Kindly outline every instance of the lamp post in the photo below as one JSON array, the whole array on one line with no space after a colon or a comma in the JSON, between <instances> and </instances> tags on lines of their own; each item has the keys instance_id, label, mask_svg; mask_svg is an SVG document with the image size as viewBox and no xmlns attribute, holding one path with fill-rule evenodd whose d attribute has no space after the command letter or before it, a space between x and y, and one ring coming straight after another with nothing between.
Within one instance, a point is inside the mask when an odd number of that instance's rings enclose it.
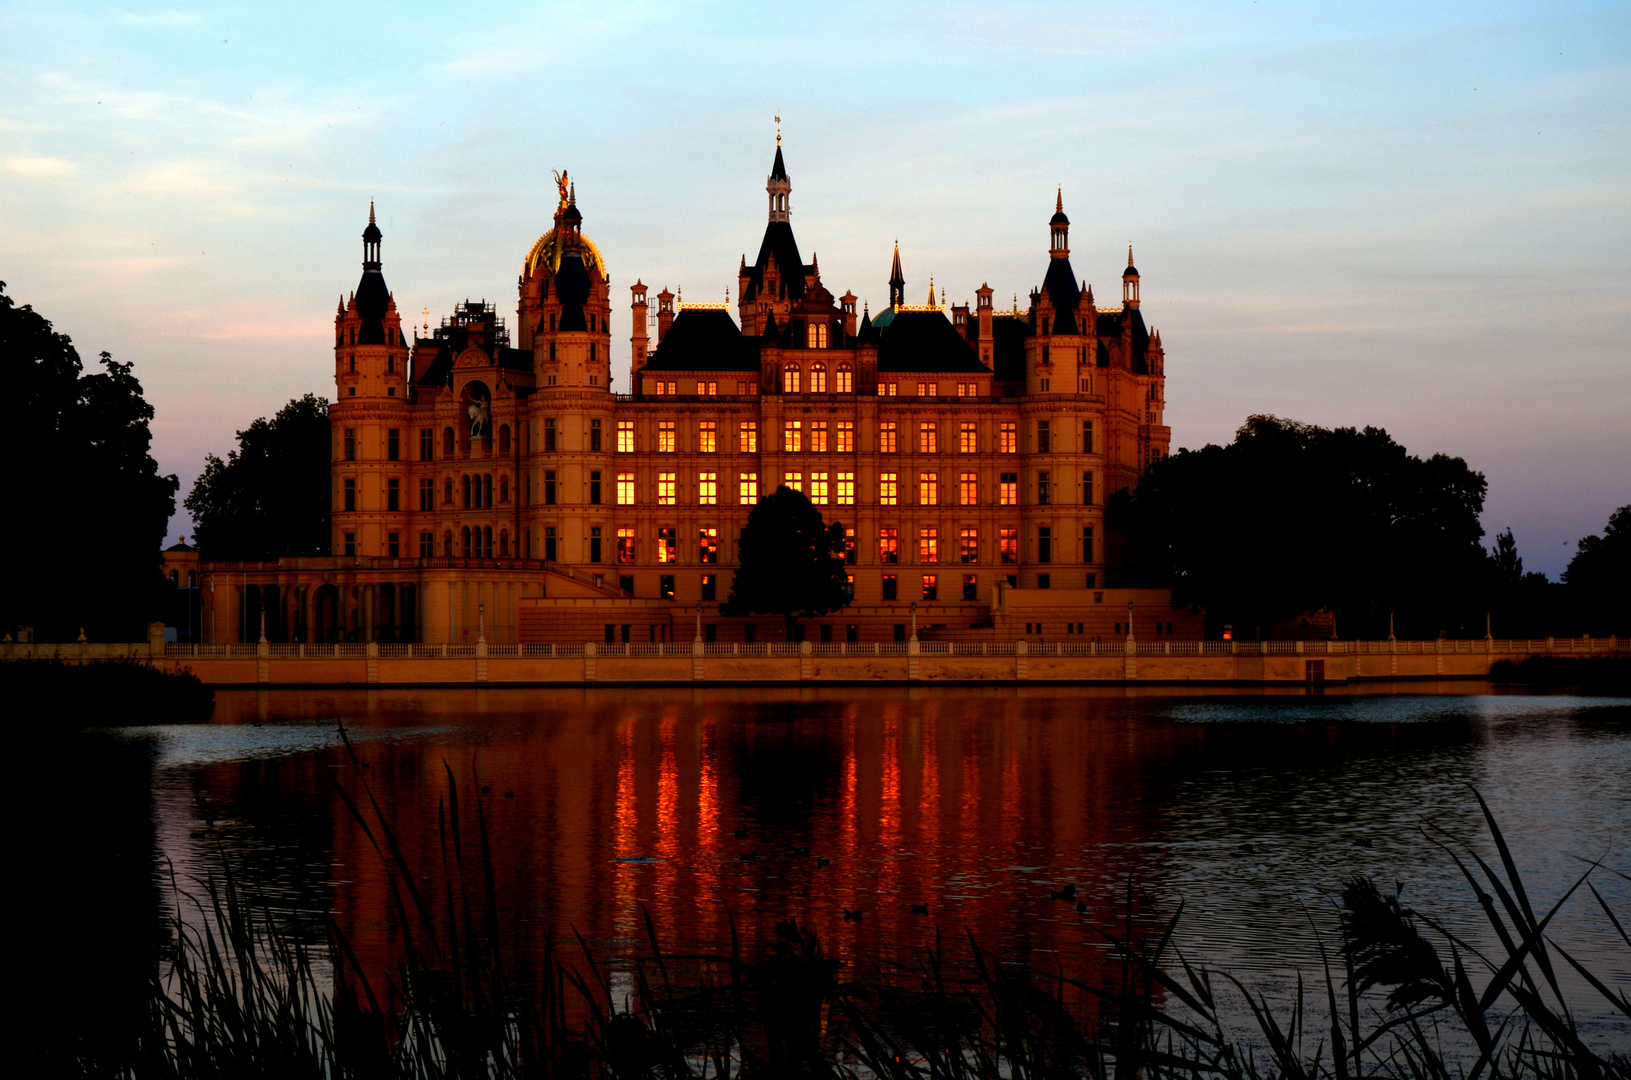
<instances>
[{"instance_id":1,"label":"lamp post","mask_svg":"<svg viewBox=\"0 0 1631 1080\"><path fill-rule=\"evenodd\" d=\"M702 627L701 623L702 613L702 603L699 599L695 606L696 616L696 627L695 640L699 642L702 641Z\"/></svg>"},{"instance_id":2,"label":"lamp post","mask_svg":"<svg viewBox=\"0 0 1631 1080\"><path fill-rule=\"evenodd\" d=\"M1129 599L1128 606L1128 611L1127 632L1126 636L1128 641L1134 640L1133 620L1134 610L1134 602Z\"/></svg>"},{"instance_id":3,"label":"lamp post","mask_svg":"<svg viewBox=\"0 0 1631 1080\"><path fill-rule=\"evenodd\" d=\"M484 613L485 605L483 601L478 604L478 643L484 643Z\"/></svg>"},{"instance_id":4,"label":"lamp post","mask_svg":"<svg viewBox=\"0 0 1631 1080\"><path fill-rule=\"evenodd\" d=\"M911 640L916 641L918 636L917 632L916 615L918 604L915 600L910 603L910 608L912 624Z\"/></svg>"}]
</instances>

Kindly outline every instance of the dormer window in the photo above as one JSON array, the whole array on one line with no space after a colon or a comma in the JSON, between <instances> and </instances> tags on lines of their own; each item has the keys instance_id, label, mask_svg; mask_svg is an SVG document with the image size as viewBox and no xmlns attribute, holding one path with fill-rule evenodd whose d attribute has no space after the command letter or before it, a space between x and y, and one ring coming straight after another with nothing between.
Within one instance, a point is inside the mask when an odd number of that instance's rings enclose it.
<instances>
[{"instance_id":1,"label":"dormer window","mask_svg":"<svg viewBox=\"0 0 1631 1080\"><path fill-rule=\"evenodd\" d=\"M828 327L823 321L807 325L807 347L813 349L824 349L828 347Z\"/></svg>"}]
</instances>

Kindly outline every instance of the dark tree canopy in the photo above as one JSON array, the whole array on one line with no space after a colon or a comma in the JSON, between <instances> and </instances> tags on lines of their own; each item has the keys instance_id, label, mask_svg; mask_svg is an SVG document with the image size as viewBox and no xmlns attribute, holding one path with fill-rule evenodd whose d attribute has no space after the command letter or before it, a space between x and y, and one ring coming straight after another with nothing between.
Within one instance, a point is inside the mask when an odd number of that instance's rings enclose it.
<instances>
[{"instance_id":1,"label":"dark tree canopy","mask_svg":"<svg viewBox=\"0 0 1631 1080\"><path fill-rule=\"evenodd\" d=\"M825 524L820 513L803 493L782 486L755 505L740 535L739 562L728 597L720 613L733 617L754 614L775 614L784 618L787 640L792 641L795 620L836 612L850 602L851 594L844 563L845 539L842 523Z\"/></svg>"},{"instance_id":2,"label":"dark tree canopy","mask_svg":"<svg viewBox=\"0 0 1631 1080\"><path fill-rule=\"evenodd\" d=\"M272 419L260 418L238 433L238 446L224 461L212 453L184 503L194 518L195 538L203 558L218 560L260 560L328 554L330 543L330 430L327 399L309 394L290 401Z\"/></svg>"},{"instance_id":3,"label":"dark tree canopy","mask_svg":"<svg viewBox=\"0 0 1631 1080\"><path fill-rule=\"evenodd\" d=\"M1131 574L1142 583L1173 586L1175 604L1205 608L1213 633L1225 622L1248 634L1307 612L1331 609L1342 637L1387 635L1389 612L1395 613L1399 636L1434 636L1440 631L1483 634L1488 595L1486 556L1480 542L1485 479L1457 457L1414 457L1380 428L1327 429L1268 416L1251 416L1230 445L1179 452L1151 467L1136 494L1118 496L1111 509L1116 526L1129 532L1137 559Z\"/></svg>"},{"instance_id":4,"label":"dark tree canopy","mask_svg":"<svg viewBox=\"0 0 1631 1080\"><path fill-rule=\"evenodd\" d=\"M0 531L10 582L0 593L0 625L8 632L32 625L41 640L71 640L83 626L88 637L98 640L141 640L146 622L158 616L162 605L160 553L179 483L174 475L161 475L150 451L152 410L129 363L118 363L106 352L99 354L102 371L88 374L70 340L29 306L17 307L0 282L0 376L19 398L13 411L16 428L12 453L6 455L6 491L27 508L27 517Z\"/></svg>"},{"instance_id":5,"label":"dark tree canopy","mask_svg":"<svg viewBox=\"0 0 1631 1080\"><path fill-rule=\"evenodd\" d=\"M1578 541L1576 553L1561 577L1572 598L1579 632L1597 635L1624 634L1631 629L1631 504L1619 508L1612 513L1602 536L1592 535Z\"/></svg>"}]
</instances>

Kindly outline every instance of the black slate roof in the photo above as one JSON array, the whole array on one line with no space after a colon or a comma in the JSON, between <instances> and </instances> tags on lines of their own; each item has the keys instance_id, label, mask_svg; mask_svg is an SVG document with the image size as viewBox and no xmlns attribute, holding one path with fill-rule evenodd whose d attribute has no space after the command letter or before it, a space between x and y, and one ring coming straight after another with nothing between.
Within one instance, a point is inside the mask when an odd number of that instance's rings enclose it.
<instances>
[{"instance_id":1,"label":"black slate roof","mask_svg":"<svg viewBox=\"0 0 1631 1080\"><path fill-rule=\"evenodd\" d=\"M878 371L884 372L987 373L986 369L968 343L941 311L895 311L891 309L872 324L879 337Z\"/></svg>"},{"instance_id":2,"label":"black slate roof","mask_svg":"<svg viewBox=\"0 0 1631 1080\"><path fill-rule=\"evenodd\" d=\"M750 274L750 279L743 296L744 301L754 299L763 287L764 273L773 254L789 299L798 300L803 297L805 288L804 275L807 269L803 263L789 221L770 221L767 226L758 256Z\"/></svg>"},{"instance_id":3,"label":"black slate roof","mask_svg":"<svg viewBox=\"0 0 1631 1080\"><path fill-rule=\"evenodd\" d=\"M760 367L758 338L745 337L727 311L715 309L682 309L642 370L655 371L736 371L757 373Z\"/></svg>"},{"instance_id":4,"label":"black slate roof","mask_svg":"<svg viewBox=\"0 0 1631 1080\"><path fill-rule=\"evenodd\" d=\"M998 380L1010 382L1025 382L1025 339L1031 335L1031 327L1023 317L1011 315L996 315L992 322L993 352L995 376Z\"/></svg>"},{"instance_id":5,"label":"black slate roof","mask_svg":"<svg viewBox=\"0 0 1631 1080\"><path fill-rule=\"evenodd\" d=\"M386 345L383 321L391 297L381 272L375 268L364 271L355 294L358 312L361 319L357 343L361 345Z\"/></svg>"}]
</instances>

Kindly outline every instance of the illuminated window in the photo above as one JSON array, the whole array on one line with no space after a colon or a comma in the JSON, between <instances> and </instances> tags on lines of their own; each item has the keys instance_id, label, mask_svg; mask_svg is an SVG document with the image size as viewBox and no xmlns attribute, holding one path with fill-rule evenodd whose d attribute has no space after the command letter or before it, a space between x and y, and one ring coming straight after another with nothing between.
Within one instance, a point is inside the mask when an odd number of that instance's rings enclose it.
<instances>
[{"instance_id":1,"label":"illuminated window","mask_svg":"<svg viewBox=\"0 0 1631 1080\"><path fill-rule=\"evenodd\" d=\"M999 505L1007 506L1018 505L1018 473L1001 473L999 487Z\"/></svg>"},{"instance_id":2,"label":"illuminated window","mask_svg":"<svg viewBox=\"0 0 1631 1080\"><path fill-rule=\"evenodd\" d=\"M937 392L937 384L921 382L917 384L917 395L921 397L932 396L936 396Z\"/></svg>"},{"instance_id":3,"label":"illuminated window","mask_svg":"<svg viewBox=\"0 0 1631 1080\"><path fill-rule=\"evenodd\" d=\"M920 473L918 500L920 505L931 506L938 504L938 476L934 473Z\"/></svg>"},{"instance_id":4,"label":"illuminated window","mask_svg":"<svg viewBox=\"0 0 1631 1080\"><path fill-rule=\"evenodd\" d=\"M809 438L809 450L813 453L825 453L828 448L828 424L824 421L814 421L810 423Z\"/></svg>"},{"instance_id":5,"label":"illuminated window","mask_svg":"<svg viewBox=\"0 0 1631 1080\"><path fill-rule=\"evenodd\" d=\"M824 322L811 323L807 328L807 347L814 349L823 349L828 347L828 325ZM812 378L811 393L817 393L825 392L816 388Z\"/></svg>"},{"instance_id":6,"label":"illuminated window","mask_svg":"<svg viewBox=\"0 0 1631 1080\"><path fill-rule=\"evenodd\" d=\"M657 501L659 505L676 505L676 473L670 472L658 474Z\"/></svg>"},{"instance_id":7,"label":"illuminated window","mask_svg":"<svg viewBox=\"0 0 1631 1080\"><path fill-rule=\"evenodd\" d=\"M632 564L635 560L635 530L631 527L621 527L616 530L617 556L617 563Z\"/></svg>"},{"instance_id":8,"label":"illuminated window","mask_svg":"<svg viewBox=\"0 0 1631 1080\"><path fill-rule=\"evenodd\" d=\"M800 369L794 364L789 363L783 370L783 393L790 394L800 393L801 377Z\"/></svg>"},{"instance_id":9,"label":"illuminated window","mask_svg":"<svg viewBox=\"0 0 1631 1080\"><path fill-rule=\"evenodd\" d=\"M616 499L617 505L635 505L635 474L631 472L616 473Z\"/></svg>"},{"instance_id":10,"label":"illuminated window","mask_svg":"<svg viewBox=\"0 0 1631 1080\"><path fill-rule=\"evenodd\" d=\"M699 472L698 477L698 505L717 505L717 472Z\"/></svg>"},{"instance_id":11,"label":"illuminated window","mask_svg":"<svg viewBox=\"0 0 1631 1080\"><path fill-rule=\"evenodd\" d=\"M880 382L877 388L878 396L898 396L898 384L894 382Z\"/></svg>"},{"instance_id":12,"label":"illuminated window","mask_svg":"<svg viewBox=\"0 0 1631 1080\"><path fill-rule=\"evenodd\" d=\"M962 397L977 397L979 388L978 383L957 383L957 396Z\"/></svg>"},{"instance_id":13,"label":"illuminated window","mask_svg":"<svg viewBox=\"0 0 1631 1080\"><path fill-rule=\"evenodd\" d=\"M835 374L835 385L834 389L836 393L844 394L853 393L853 371L848 365L840 365Z\"/></svg>"},{"instance_id":14,"label":"illuminated window","mask_svg":"<svg viewBox=\"0 0 1631 1080\"><path fill-rule=\"evenodd\" d=\"M803 446L802 421L794 421L784 422L784 452L794 453L802 451Z\"/></svg>"},{"instance_id":15,"label":"illuminated window","mask_svg":"<svg viewBox=\"0 0 1631 1080\"><path fill-rule=\"evenodd\" d=\"M674 421L658 421L658 443L657 450L661 453L674 453L677 447L676 426Z\"/></svg>"},{"instance_id":16,"label":"illuminated window","mask_svg":"<svg viewBox=\"0 0 1631 1080\"><path fill-rule=\"evenodd\" d=\"M657 550L657 562L662 563L670 563L677 560L677 552L676 529L672 527L663 527L658 529Z\"/></svg>"},{"instance_id":17,"label":"illuminated window","mask_svg":"<svg viewBox=\"0 0 1631 1080\"><path fill-rule=\"evenodd\" d=\"M897 449L897 424L893 422L885 422L880 424L878 449L880 453L895 453Z\"/></svg>"},{"instance_id":18,"label":"illuminated window","mask_svg":"<svg viewBox=\"0 0 1631 1080\"><path fill-rule=\"evenodd\" d=\"M696 392L698 396L717 396L718 392L718 383L715 381L707 381L709 382L698 381L696 385Z\"/></svg>"},{"instance_id":19,"label":"illuminated window","mask_svg":"<svg viewBox=\"0 0 1631 1080\"><path fill-rule=\"evenodd\" d=\"M827 505L829 500L829 474L825 472L812 472L810 476L808 496L814 505Z\"/></svg>"},{"instance_id":20,"label":"illuminated window","mask_svg":"<svg viewBox=\"0 0 1631 1080\"><path fill-rule=\"evenodd\" d=\"M617 421L616 432L616 453L633 453L635 449L633 421Z\"/></svg>"},{"instance_id":21,"label":"illuminated window","mask_svg":"<svg viewBox=\"0 0 1631 1080\"><path fill-rule=\"evenodd\" d=\"M1004 528L999 530L1000 561L1005 564L1018 564L1018 530L1013 528Z\"/></svg>"},{"instance_id":22,"label":"illuminated window","mask_svg":"<svg viewBox=\"0 0 1631 1080\"><path fill-rule=\"evenodd\" d=\"M740 396L756 396L758 393L758 385L756 380L749 381L737 381L737 394Z\"/></svg>"},{"instance_id":23,"label":"illuminated window","mask_svg":"<svg viewBox=\"0 0 1631 1080\"><path fill-rule=\"evenodd\" d=\"M845 537L844 561L849 564L853 564L857 561L856 548L856 531L852 526L844 529ZM853 575L847 575L851 589L851 594L853 598Z\"/></svg>"},{"instance_id":24,"label":"illuminated window","mask_svg":"<svg viewBox=\"0 0 1631 1080\"><path fill-rule=\"evenodd\" d=\"M838 505L855 505L855 474L851 472L839 472L836 476L836 501Z\"/></svg>"},{"instance_id":25,"label":"illuminated window","mask_svg":"<svg viewBox=\"0 0 1631 1080\"><path fill-rule=\"evenodd\" d=\"M919 545L919 562L927 564L938 563L938 529L931 527L920 528Z\"/></svg>"},{"instance_id":26,"label":"illuminated window","mask_svg":"<svg viewBox=\"0 0 1631 1080\"><path fill-rule=\"evenodd\" d=\"M899 550L898 529L894 527L880 527L879 532L879 551L881 563L891 565L898 564L899 558Z\"/></svg>"},{"instance_id":27,"label":"illuminated window","mask_svg":"<svg viewBox=\"0 0 1631 1080\"><path fill-rule=\"evenodd\" d=\"M922 600L929 601L937 600L938 596L938 575L924 575L922 578Z\"/></svg>"},{"instance_id":28,"label":"illuminated window","mask_svg":"<svg viewBox=\"0 0 1631 1080\"><path fill-rule=\"evenodd\" d=\"M698 428L698 451L704 453L716 453L716 438L717 434L715 421L701 421Z\"/></svg>"},{"instance_id":29,"label":"illuminated window","mask_svg":"<svg viewBox=\"0 0 1631 1080\"><path fill-rule=\"evenodd\" d=\"M978 528L963 528L960 532L960 561L965 564L978 563Z\"/></svg>"},{"instance_id":30,"label":"illuminated window","mask_svg":"<svg viewBox=\"0 0 1631 1080\"><path fill-rule=\"evenodd\" d=\"M854 449L854 423L849 421L838 421L836 424L834 449L839 453L852 453Z\"/></svg>"},{"instance_id":31,"label":"illuminated window","mask_svg":"<svg viewBox=\"0 0 1631 1080\"><path fill-rule=\"evenodd\" d=\"M784 474L783 485L793 490L803 492L803 480L802 473L798 472L788 472Z\"/></svg>"},{"instance_id":32,"label":"illuminated window","mask_svg":"<svg viewBox=\"0 0 1631 1080\"><path fill-rule=\"evenodd\" d=\"M968 506L978 505L978 474L971 472L960 473L959 482L959 505Z\"/></svg>"},{"instance_id":33,"label":"illuminated window","mask_svg":"<svg viewBox=\"0 0 1631 1080\"><path fill-rule=\"evenodd\" d=\"M1017 453L1017 424L1009 422L999 424L999 452L1006 454Z\"/></svg>"},{"instance_id":34,"label":"illuminated window","mask_svg":"<svg viewBox=\"0 0 1631 1080\"><path fill-rule=\"evenodd\" d=\"M808 392L812 394L826 394L827 371L824 365L818 363L813 365L809 373L808 386ZM825 347L825 326L819 326L811 329L820 329L823 341L821 347Z\"/></svg>"},{"instance_id":35,"label":"illuminated window","mask_svg":"<svg viewBox=\"0 0 1631 1080\"><path fill-rule=\"evenodd\" d=\"M878 504L886 506L893 506L898 504L898 474L891 472L879 473L878 490Z\"/></svg>"},{"instance_id":36,"label":"illuminated window","mask_svg":"<svg viewBox=\"0 0 1631 1080\"><path fill-rule=\"evenodd\" d=\"M698 529L699 562L703 564L717 564L719 543L718 534L718 529L714 527L703 527Z\"/></svg>"},{"instance_id":37,"label":"illuminated window","mask_svg":"<svg viewBox=\"0 0 1631 1080\"><path fill-rule=\"evenodd\" d=\"M758 500L758 482L757 473L745 472L739 474L739 501L741 505L754 505Z\"/></svg>"},{"instance_id":38,"label":"illuminated window","mask_svg":"<svg viewBox=\"0 0 1631 1080\"><path fill-rule=\"evenodd\" d=\"M973 423L961 423L959 430L959 453L966 454L978 453L977 425Z\"/></svg>"},{"instance_id":39,"label":"illuminated window","mask_svg":"<svg viewBox=\"0 0 1631 1080\"><path fill-rule=\"evenodd\" d=\"M757 453L757 438L756 421L741 422L739 429L739 451L745 453Z\"/></svg>"},{"instance_id":40,"label":"illuminated window","mask_svg":"<svg viewBox=\"0 0 1631 1080\"><path fill-rule=\"evenodd\" d=\"M935 422L920 423L919 454L933 454L938 452L937 433L937 426Z\"/></svg>"}]
</instances>

